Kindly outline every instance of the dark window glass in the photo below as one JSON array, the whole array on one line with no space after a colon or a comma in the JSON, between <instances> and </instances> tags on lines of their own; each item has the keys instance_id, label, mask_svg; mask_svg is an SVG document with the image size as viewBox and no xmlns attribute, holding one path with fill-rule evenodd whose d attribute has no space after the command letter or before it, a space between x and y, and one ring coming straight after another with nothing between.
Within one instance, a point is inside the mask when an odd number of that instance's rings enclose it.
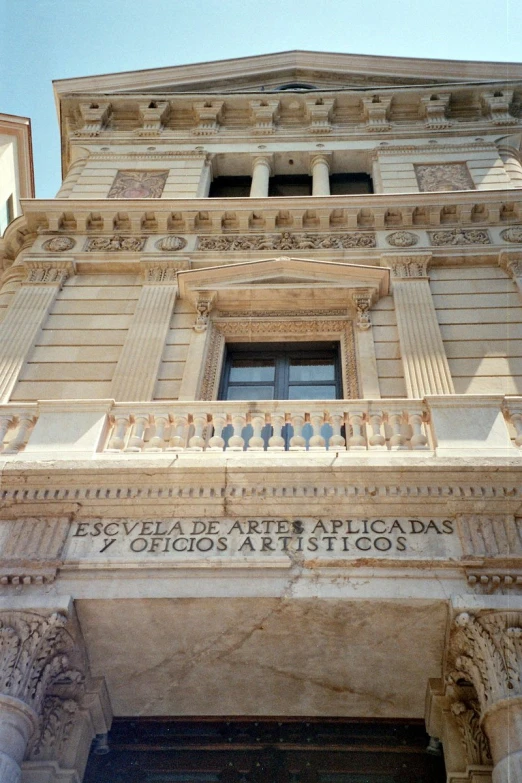
<instances>
[{"instance_id":1,"label":"dark window glass","mask_svg":"<svg viewBox=\"0 0 522 783\"><path fill-rule=\"evenodd\" d=\"M270 178L269 183L269 197L285 197L308 196L312 195L312 177L307 175L277 175Z\"/></svg>"},{"instance_id":2,"label":"dark window glass","mask_svg":"<svg viewBox=\"0 0 522 783\"><path fill-rule=\"evenodd\" d=\"M373 186L371 177L367 174L363 173L337 173L330 176L330 189L331 195L369 194L373 193Z\"/></svg>"},{"instance_id":3,"label":"dark window glass","mask_svg":"<svg viewBox=\"0 0 522 783\"><path fill-rule=\"evenodd\" d=\"M237 400L300 399L337 399L342 397L339 362L339 343L316 343L314 344L291 344L283 346L276 344L255 345L257 344L230 345L227 349L220 395L220 399Z\"/></svg>"},{"instance_id":4,"label":"dark window glass","mask_svg":"<svg viewBox=\"0 0 522 783\"><path fill-rule=\"evenodd\" d=\"M217 198L236 197L247 197L250 195L251 181L251 177L247 176L222 176L214 178L211 184L209 192L209 197Z\"/></svg>"}]
</instances>

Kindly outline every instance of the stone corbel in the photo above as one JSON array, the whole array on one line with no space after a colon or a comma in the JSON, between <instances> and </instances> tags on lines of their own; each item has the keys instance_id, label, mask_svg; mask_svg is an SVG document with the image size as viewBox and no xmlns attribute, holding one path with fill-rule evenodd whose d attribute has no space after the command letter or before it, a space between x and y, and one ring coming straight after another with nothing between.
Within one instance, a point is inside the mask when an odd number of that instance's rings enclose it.
<instances>
[{"instance_id":1,"label":"stone corbel","mask_svg":"<svg viewBox=\"0 0 522 783\"><path fill-rule=\"evenodd\" d=\"M359 330L364 331L370 329L371 325L370 310L377 298L376 292L369 289L365 289L357 291L352 294L352 298L356 311L356 325Z\"/></svg>"},{"instance_id":2,"label":"stone corbel","mask_svg":"<svg viewBox=\"0 0 522 783\"><path fill-rule=\"evenodd\" d=\"M168 101L146 101L144 102L139 102L138 105L142 122L142 127L136 130L137 136L158 136L161 132L168 118L170 111L170 105Z\"/></svg>"},{"instance_id":3,"label":"stone corbel","mask_svg":"<svg viewBox=\"0 0 522 783\"><path fill-rule=\"evenodd\" d=\"M196 304L196 318L193 330L199 333L204 332L207 330L209 323L210 315L216 295L215 292L206 292L202 291L198 293Z\"/></svg>"},{"instance_id":4,"label":"stone corbel","mask_svg":"<svg viewBox=\"0 0 522 783\"><path fill-rule=\"evenodd\" d=\"M391 98L377 95L373 95L375 96L362 99L363 109L363 115L366 121L366 126L369 131L385 131L391 129L391 124L389 118L389 112L391 104Z\"/></svg>"},{"instance_id":5,"label":"stone corbel","mask_svg":"<svg viewBox=\"0 0 522 783\"><path fill-rule=\"evenodd\" d=\"M23 281L23 285L46 285L57 286L61 288L68 278L75 275L75 265L73 261L55 260L28 261L25 263L26 273L26 277Z\"/></svg>"},{"instance_id":6,"label":"stone corbel","mask_svg":"<svg viewBox=\"0 0 522 783\"><path fill-rule=\"evenodd\" d=\"M96 100L91 102L79 102L79 110L84 126L75 131L75 136L86 136L93 137L98 136L103 129L107 126L112 109L110 101L100 101Z\"/></svg>"},{"instance_id":7,"label":"stone corbel","mask_svg":"<svg viewBox=\"0 0 522 783\"><path fill-rule=\"evenodd\" d=\"M497 125L514 125L518 123L518 119L510 114L510 106L513 99L513 90L500 90L498 91L485 91L481 97L482 103L492 122Z\"/></svg>"},{"instance_id":8,"label":"stone corbel","mask_svg":"<svg viewBox=\"0 0 522 783\"><path fill-rule=\"evenodd\" d=\"M257 135L270 134L274 132L280 105L280 100L258 99L260 100L251 100L249 103L253 125L252 132Z\"/></svg>"},{"instance_id":9,"label":"stone corbel","mask_svg":"<svg viewBox=\"0 0 522 783\"><path fill-rule=\"evenodd\" d=\"M451 126L451 122L446 116L451 95L450 93L438 93L428 96L422 96L420 106L421 117L425 118L425 124L428 129L433 130L443 129Z\"/></svg>"},{"instance_id":10,"label":"stone corbel","mask_svg":"<svg viewBox=\"0 0 522 783\"><path fill-rule=\"evenodd\" d=\"M313 133L324 133L331 132L332 128L331 123L335 100L334 98L312 98L305 98L305 115L310 123L309 130Z\"/></svg>"},{"instance_id":11,"label":"stone corbel","mask_svg":"<svg viewBox=\"0 0 522 783\"><path fill-rule=\"evenodd\" d=\"M224 105L224 101L214 100L209 101L195 101L193 104L193 110L197 125L191 132L196 135L211 135L217 132L221 121Z\"/></svg>"}]
</instances>

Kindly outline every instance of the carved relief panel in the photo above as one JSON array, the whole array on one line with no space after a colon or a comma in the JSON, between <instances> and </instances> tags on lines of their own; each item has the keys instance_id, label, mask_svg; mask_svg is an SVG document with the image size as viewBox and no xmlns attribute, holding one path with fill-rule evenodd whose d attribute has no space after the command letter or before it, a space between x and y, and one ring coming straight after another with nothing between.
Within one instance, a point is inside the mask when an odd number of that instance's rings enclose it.
<instances>
[{"instance_id":1,"label":"carved relief panel","mask_svg":"<svg viewBox=\"0 0 522 783\"><path fill-rule=\"evenodd\" d=\"M116 176L109 192L108 198L121 199L160 198L162 194L169 172L152 170L144 171L126 171L122 170L117 172Z\"/></svg>"},{"instance_id":2,"label":"carved relief panel","mask_svg":"<svg viewBox=\"0 0 522 783\"><path fill-rule=\"evenodd\" d=\"M464 163L451 163L449 164L413 164L420 192L451 191L469 190L476 189L466 164Z\"/></svg>"}]
</instances>

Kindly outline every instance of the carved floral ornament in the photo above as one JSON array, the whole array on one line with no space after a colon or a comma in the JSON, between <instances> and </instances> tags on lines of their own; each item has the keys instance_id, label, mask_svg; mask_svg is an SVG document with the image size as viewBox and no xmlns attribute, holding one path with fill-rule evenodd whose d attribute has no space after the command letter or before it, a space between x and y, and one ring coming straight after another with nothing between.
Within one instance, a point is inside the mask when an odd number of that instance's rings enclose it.
<instances>
[{"instance_id":1,"label":"carved floral ornament","mask_svg":"<svg viewBox=\"0 0 522 783\"><path fill-rule=\"evenodd\" d=\"M431 255L416 255L412 256L400 256L390 260L390 265L392 273L392 277L397 278L420 278L427 277L428 267L431 260Z\"/></svg>"},{"instance_id":2,"label":"carved floral ornament","mask_svg":"<svg viewBox=\"0 0 522 783\"><path fill-rule=\"evenodd\" d=\"M393 246L398 247L409 247L413 246L417 244L419 240L419 236L418 235L408 231L398 231L393 233L386 236L387 243Z\"/></svg>"},{"instance_id":3,"label":"carved floral ornament","mask_svg":"<svg viewBox=\"0 0 522 783\"><path fill-rule=\"evenodd\" d=\"M164 237L160 239L155 243L155 247L159 250L163 252L173 252L178 251L182 249L187 245L187 241L182 237L177 236L173 235L169 235Z\"/></svg>"},{"instance_id":4,"label":"carved floral ornament","mask_svg":"<svg viewBox=\"0 0 522 783\"><path fill-rule=\"evenodd\" d=\"M56 285L61 286L67 279L75 274L75 267L72 261L35 261L26 263L26 277L23 284L46 285Z\"/></svg>"},{"instance_id":5,"label":"carved floral ornament","mask_svg":"<svg viewBox=\"0 0 522 783\"><path fill-rule=\"evenodd\" d=\"M376 247L376 238L374 232L357 232L338 234L319 234L282 232L281 234L264 235L249 235L198 237L197 250L230 251L261 250L287 250L328 249L371 248Z\"/></svg>"},{"instance_id":6,"label":"carved floral ornament","mask_svg":"<svg viewBox=\"0 0 522 783\"><path fill-rule=\"evenodd\" d=\"M435 246L465 245L478 244L490 244L490 239L488 231L483 229L450 229L448 230L440 230L428 232L431 244Z\"/></svg>"},{"instance_id":7,"label":"carved floral ornament","mask_svg":"<svg viewBox=\"0 0 522 783\"><path fill-rule=\"evenodd\" d=\"M59 237L54 237L44 242L43 247L47 252L65 252L71 250L76 244L74 239L70 237L64 236L57 236Z\"/></svg>"},{"instance_id":8,"label":"carved floral ornament","mask_svg":"<svg viewBox=\"0 0 522 783\"><path fill-rule=\"evenodd\" d=\"M144 248L146 237L135 237L129 236L115 235L108 237L95 237L87 239L84 250L88 252L117 252L121 251L132 252L140 252Z\"/></svg>"},{"instance_id":9,"label":"carved floral ornament","mask_svg":"<svg viewBox=\"0 0 522 783\"><path fill-rule=\"evenodd\" d=\"M506 242L518 244L522 244L522 227L514 227L516 226L501 231L500 235L502 239Z\"/></svg>"}]
</instances>

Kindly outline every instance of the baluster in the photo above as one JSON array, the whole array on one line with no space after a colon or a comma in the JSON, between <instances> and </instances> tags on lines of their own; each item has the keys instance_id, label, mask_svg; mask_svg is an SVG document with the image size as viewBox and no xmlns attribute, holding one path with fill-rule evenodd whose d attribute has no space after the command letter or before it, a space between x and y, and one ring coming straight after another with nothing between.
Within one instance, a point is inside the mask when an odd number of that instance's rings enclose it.
<instances>
[{"instance_id":1,"label":"baluster","mask_svg":"<svg viewBox=\"0 0 522 783\"><path fill-rule=\"evenodd\" d=\"M192 415L194 427L194 434L189 441L189 450L196 451L202 451L205 449L206 443L203 436L205 428L207 424L207 413L197 413Z\"/></svg>"},{"instance_id":2,"label":"baluster","mask_svg":"<svg viewBox=\"0 0 522 783\"><path fill-rule=\"evenodd\" d=\"M369 445L371 449L381 449L386 447L386 440L381 429L383 421L383 416L381 412L378 413L371 413L369 416L369 422L372 430L372 434L369 438Z\"/></svg>"},{"instance_id":3,"label":"baluster","mask_svg":"<svg viewBox=\"0 0 522 783\"><path fill-rule=\"evenodd\" d=\"M264 441L261 435L262 430L265 424L265 414L258 411L250 413L250 419L253 430L253 434L248 443L247 450L251 451L264 451L265 445Z\"/></svg>"},{"instance_id":4,"label":"baluster","mask_svg":"<svg viewBox=\"0 0 522 783\"><path fill-rule=\"evenodd\" d=\"M130 424L130 418L129 414L116 414L113 418L114 423L113 432L106 451L111 452L117 452L122 451L124 447L127 430Z\"/></svg>"},{"instance_id":5,"label":"baluster","mask_svg":"<svg viewBox=\"0 0 522 783\"><path fill-rule=\"evenodd\" d=\"M402 432L403 414L401 413L391 413L388 418L392 429L392 435L390 439L390 446L391 450L403 450L407 449L405 442L405 438Z\"/></svg>"},{"instance_id":6,"label":"baluster","mask_svg":"<svg viewBox=\"0 0 522 783\"><path fill-rule=\"evenodd\" d=\"M345 448L346 443L345 439L341 434L341 428L344 422L344 413L334 412L335 413L330 413L329 420L333 433L329 440L329 448L334 449Z\"/></svg>"},{"instance_id":7,"label":"baluster","mask_svg":"<svg viewBox=\"0 0 522 783\"><path fill-rule=\"evenodd\" d=\"M34 416L30 413L23 413L18 416L18 423L14 438L8 443L6 448L3 453L7 454L16 453L23 449L27 442L29 435L29 431L32 427L34 423Z\"/></svg>"},{"instance_id":8,"label":"baluster","mask_svg":"<svg viewBox=\"0 0 522 783\"><path fill-rule=\"evenodd\" d=\"M326 450L325 441L321 434L321 429L325 419L324 413L311 412L310 416L310 420L313 432L313 433L309 441L309 449L315 451L322 450L320 451Z\"/></svg>"},{"instance_id":9,"label":"baluster","mask_svg":"<svg viewBox=\"0 0 522 783\"><path fill-rule=\"evenodd\" d=\"M233 428L233 434L229 440L227 450L236 451L243 451L245 443L241 433L246 425L246 414L240 413L232 415L231 419Z\"/></svg>"},{"instance_id":10,"label":"baluster","mask_svg":"<svg viewBox=\"0 0 522 783\"><path fill-rule=\"evenodd\" d=\"M302 430L305 422L305 416L300 413L296 414L291 414L291 422L294 432L294 434L290 440L290 451L302 451L306 450L306 441L302 434Z\"/></svg>"},{"instance_id":11,"label":"baluster","mask_svg":"<svg viewBox=\"0 0 522 783\"><path fill-rule=\"evenodd\" d=\"M158 452L163 451L165 444L165 433L169 423L169 418L168 414L153 414L153 419L155 427L155 435L150 441L147 451Z\"/></svg>"},{"instance_id":12,"label":"baluster","mask_svg":"<svg viewBox=\"0 0 522 783\"><path fill-rule=\"evenodd\" d=\"M145 432L149 423L149 414L137 414L134 418L134 424L133 431L126 448L125 447L125 452L136 453L142 451L144 443Z\"/></svg>"},{"instance_id":13,"label":"baluster","mask_svg":"<svg viewBox=\"0 0 522 783\"><path fill-rule=\"evenodd\" d=\"M361 450L366 450L367 446L366 443L366 439L363 433L363 424L364 416L363 412L355 412L349 414L349 422L351 426L352 433L348 441L348 445L349 449L354 451Z\"/></svg>"},{"instance_id":14,"label":"baluster","mask_svg":"<svg viewBox=\"0 0 522 783\"><path fill-rule=\"evenodd\" d=\"M268 451L284 451L285 447L285 441L282 435L282 430L285 424L285 414L277 412L270 414L270 421L272 426L273 432L268 442Z\"/></svg>"},{"instance_id":15,"label":"baluster","mask_svg":"<svg viewBox=\"0 0 522 783\"><path fill-rule=\"evenodd\" d=\"M14 420L14 415L2 415L0 418L0 452L4 450L4 441L7 433L9 429L12 425Z\"/></svg>"},{"instance_id":16,"label":"baluster","mask_svg":"<svg viewBox=\"0 0 522 783\"><path fill-rule=\"evenodd\" d=\"M516 431L516 436L514 441L516 446L522 447L522 412L514 412L510 414L510 419Z\"/></svg>"},{"instance_id":17,"label":"baluster","mask_svg":"<svg viewBox=\"0 0 522 783\"><path fill-rule=\"evenodd\" d=\"M169 441L169 445L166 450L169 452L185 451L188 422L188 414L184 412L182 413L177 413L173 414L173 425L172 430L174 433Z\"/></svg>"},{"instance_id":18,"label":"baluster","mask_svg":"<svg viewBox=\"0 0 522 783\"><path fill-rule=\"evenodd\" d=\"M428 440L422 429L422 424L424 418L422 412L420 413L409 413L409 422L411 425L413 431L413 435L410 441L410 445L413 450L428 450Z\"/></svg>"},{"instance_id":19,"label":"baluster","mask_svg":"<svg viewBox=\"0 0 522 783\"><path fill-rule=\"evenodd\" d=\"M212 414L212 423L214 430L214 435L210 438L208 446L209 450L214 451L223 451L225 446L225 442L222 436L222 432L226 425L226 414L222 412Z\"/></svg>"}]
</instances>

